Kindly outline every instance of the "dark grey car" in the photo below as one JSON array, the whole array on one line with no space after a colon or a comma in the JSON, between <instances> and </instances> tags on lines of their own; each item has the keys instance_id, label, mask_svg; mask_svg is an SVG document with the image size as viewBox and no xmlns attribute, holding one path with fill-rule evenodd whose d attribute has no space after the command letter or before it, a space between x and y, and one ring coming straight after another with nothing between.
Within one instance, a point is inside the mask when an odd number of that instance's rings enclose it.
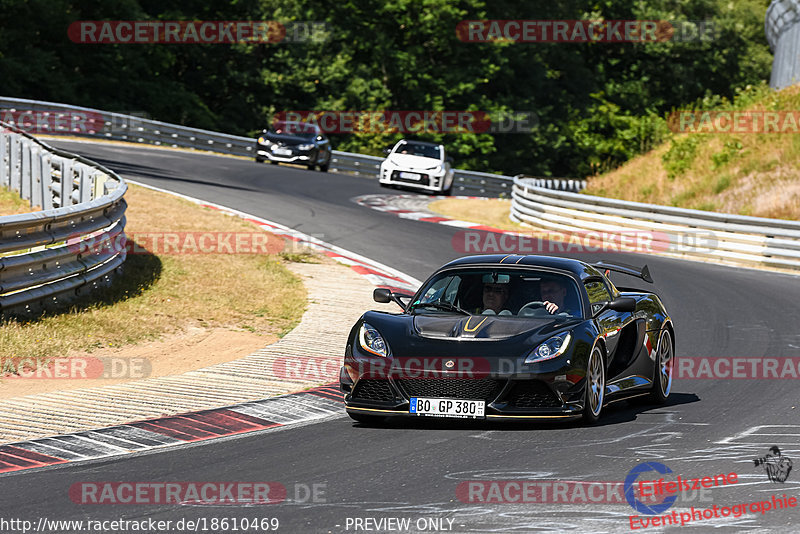
<instances>
[{"instance_id":1,"label":"dark grey car","mask_svg":"<svg viewBox=\"0 0 800 534\"><path fill-rule=\"evenodd\" d=\"M280 121L274 123L269 129L263 130L256 143L256 154L255 158L257 162L269 161L274 164L283 163L305 164L312 171L317 165L321 171L328 172L331 158L331 146L329 140L317 125L302 122Z\"/></svg>"}]
</instances>

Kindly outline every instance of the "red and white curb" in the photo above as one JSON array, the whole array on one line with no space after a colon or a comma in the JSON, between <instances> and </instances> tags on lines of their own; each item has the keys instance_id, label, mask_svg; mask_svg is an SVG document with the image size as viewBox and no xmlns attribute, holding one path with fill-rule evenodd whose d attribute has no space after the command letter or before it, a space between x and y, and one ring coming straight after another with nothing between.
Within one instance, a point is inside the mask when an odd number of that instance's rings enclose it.
<instances>
[{"instance_id":1,"label":"red and white curb","mask_svg":"<svg viewBox=\"0 0 800 534\"><path fill-rule=\"evenodd\" d=\"M479 230L498 233L517 233L472 222L448 218L435 213L427 209L427 205L436 200L457 198L458 199L481 199L485 197L477 197L461 196L457 197L416 195L408 194L403 195L383 194L372 194L356 197L352 200L362 206L375 210L389 213L401 218L446 225L459 228Z\"/></svg>"},{"instance_id":2,"label":"red and white curb","mask_svg":"<svg viewBox=\"0 0 800 534\"><path fill-rule=\"evenodd\" d=\"M302 392L221 408L135 422L123 425L14 443L0 446L0 474L67 463L85 461L124 455L131 453L252 432L285 427L296 424L343 415L343 397L335 383Z\"/></svg>"}]
</instances>

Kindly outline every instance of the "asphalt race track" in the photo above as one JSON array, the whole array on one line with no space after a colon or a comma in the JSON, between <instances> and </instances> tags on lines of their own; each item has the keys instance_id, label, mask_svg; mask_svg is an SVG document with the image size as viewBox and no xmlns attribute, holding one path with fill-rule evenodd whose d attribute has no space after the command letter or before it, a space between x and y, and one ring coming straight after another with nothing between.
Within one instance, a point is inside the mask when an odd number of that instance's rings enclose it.
<instances>
[{"instance_id":1,"label":"asphalt race track","mask_svg":"<svg viewBox=\"0 0 800 534\"><path fill-rule=\"evenodd\" d=\"M668 512L768 500L774 495L800 496L800 466L785 483L770 482L753 460L777 444L786 456L800 462L800 391L797 380L678 380L668 404L658 408L620 402L609 407L598 426L529 424L502 426L494 424L415 422L377 429L362 427L343 417L285 430L263 432L139 455L0 476L3 516L30 519L147 519L176 521L185 518L279 518L279 532L629 532L632 509L627 503L462 503L456 490L462 481L622 481L639 462L656 460L686 478L738 472L740 482L676 504ZM128 178L237 209L286 225L424 279L440 265L460 255L451 244L457 228L403 219L359 206L350 200L358 195L388 192L369 179L178 151L72 142L51 142L56 146L87 156ZM656 288L675 321L677 359L697 357L800 357L800 279L787 275L644 256L583 254L581 260L611 259L650 266ZM73 483L104 481L277 481L288 489L288 499L280 504L253 506L139 505L80 505L72 502L67 492ZM800 507L714 520L723 532L798 532ZM401 530L379 520L410 517L410 529ZM681 528L704 533L712 524L708 520ZM317 499L308 498L306 489L317 485Z\"/></svg>"}]
</instances>

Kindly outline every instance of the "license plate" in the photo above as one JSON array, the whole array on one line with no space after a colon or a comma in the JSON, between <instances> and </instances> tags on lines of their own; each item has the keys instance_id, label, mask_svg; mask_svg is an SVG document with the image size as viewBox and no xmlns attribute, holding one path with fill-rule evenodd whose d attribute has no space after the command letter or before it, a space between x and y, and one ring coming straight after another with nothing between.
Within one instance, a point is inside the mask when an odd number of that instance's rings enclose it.
<instances>
[{"instance_id":1,"label":"license plate","mask_svg":"<svg viewBox=\"0 0 800 534\"><path fill-rule=\"evenodd\" d=\"M420 175L416 173L404 172L400 172L399 175L400 178L416 180L420 180Z\"/></svg>"},{"instance_id":2,"label":"license plate","mask_svg":"<svg viewBox=\"0 0 800 534\"><path fill-rule=\"evenodd\" d=\"M273 150L273 154L278 155L292 155L292 151L291 149L283 148L274 148Z\"/></svg>"},{"instance_id":3,"label":"license plate","mask_svg":"<svg viewBox=\"0 0 800 534\"><path fill-rule=\"evenodd\" d=\"M435 398L411 398L409 412L413 414L422 415L443 417L466 418L483 418L485 415L485 402L480 400L443 399Z\"/></svg>"}]
</instances>

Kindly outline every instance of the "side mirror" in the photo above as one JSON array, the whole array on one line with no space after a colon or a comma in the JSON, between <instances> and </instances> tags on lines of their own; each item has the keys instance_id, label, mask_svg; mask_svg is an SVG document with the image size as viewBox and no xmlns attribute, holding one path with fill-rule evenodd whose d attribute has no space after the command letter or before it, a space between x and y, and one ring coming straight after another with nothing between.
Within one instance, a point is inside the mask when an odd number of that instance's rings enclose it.
<instances>
[{"instance_id":1,"label":"side mirror","mask_svg":"<svg viewBox=\"0 0 800 534\"><path fill-rule=\"evenodd\" d=\"M597 316L602 312L607 309L619 312L633 312L636 308L636 300L631 297L619 297L615 299L601 304L593 304L592 306L593 316Z\"/></svg>"},{"instance_id":2,"label":"side mirror","mask_svg":"<svg viewBox=\"0 0 800 534\"><path fill-rule=\"evenodd\" d=\"M391 296L391 290L384 288L376 288L373 292L373 301L380 303L388 303L392 301Z\"/></svg>"},{"instance_id":3,"label":"side mirror","mask_svg":"<svg viewBox=\"0 0 800 534\"><path fill-rule=\"evenodd\" d=\"M389 155L391 152L392 148L388 147L383 149L383 152L385 155Z\"/></svg>"},{"instance_id":4,"label":"side mirror","mask_svg":"<svg viewBox=\"0 0 800 534\"><path fill-rule=\"evenodd\" d=\"M400 299L406 298L407 299L412 299L414 295L409 295L401 293L393 292L391 290L384 288L376 288L373 292L373 301L380 303L385 303L394 302L404 309L405 309L407 304Z\"/></svg>"},{"instance_id":5,"label":"side mirror","mask_svg":"<svg viewBox=\"0 0 800 534\"><path fill-rule=\"evenodd\" d=\"M612 310L620 312L631 312L635 311L636 307L636 300L631 297L618 297L610 302L608 306Z\"/></svg>"}]
</instances>

